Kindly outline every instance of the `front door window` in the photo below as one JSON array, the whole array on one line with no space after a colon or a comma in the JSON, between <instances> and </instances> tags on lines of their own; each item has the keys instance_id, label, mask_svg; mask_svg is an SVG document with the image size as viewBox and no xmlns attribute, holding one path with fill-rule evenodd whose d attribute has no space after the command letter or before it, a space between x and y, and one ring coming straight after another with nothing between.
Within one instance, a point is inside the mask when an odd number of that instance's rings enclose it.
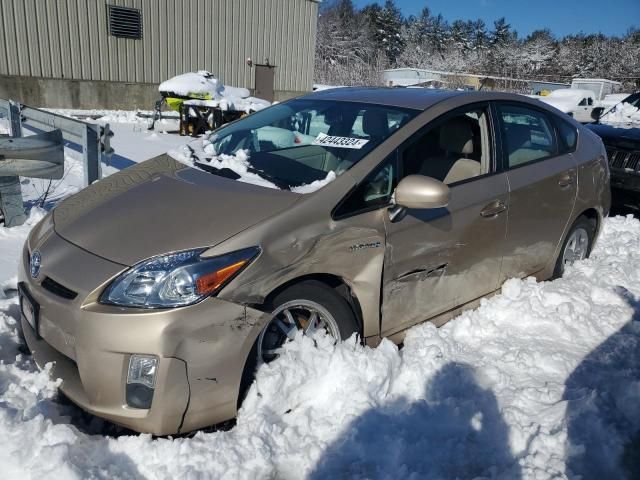
<instances>
[{"instance_id":1,"label":"front door window","mask_svg":"<svg viewBox=\"0 0 640 480\"><path fill-rule=\"evenodd\" d=\"M448 184L454 184L487 173L490 167L490 155L487 112L483 109L474 109L450 117L419 135L402 153L403 175L419 174L431 177Z\"/></svg>"}]
</instances>

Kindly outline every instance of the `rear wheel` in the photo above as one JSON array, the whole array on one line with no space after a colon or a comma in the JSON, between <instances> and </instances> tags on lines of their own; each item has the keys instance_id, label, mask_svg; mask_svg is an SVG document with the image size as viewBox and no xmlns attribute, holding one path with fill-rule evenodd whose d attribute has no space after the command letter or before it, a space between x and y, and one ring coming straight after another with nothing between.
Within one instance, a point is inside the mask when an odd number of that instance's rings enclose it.
<instances>
[{"instance_id":1,"label":"rear wheel","mask_svg":"<svg viewBox=\"0 0 640 480\"><path fill-rule=\"evenodd\" d=\"M301 331L306 335L322 329L337 342L345 340L358 331L358 324L353 310L347 301L330 287L318 281L308 280L294 285L275 295L266 307L271 312L271 318L258 337L245 366L241 386L239 400L239 405L249 387L253 381L255 370L259 365L273 361L278 357L278 350L287 342L293 339L297 332Z\"/></svg>"},{"instance_id":2,"label":"rear wheel","mask_svg":"<svg viewBox=\"0 0 640 480\"><path fill-rule=\"evenodd\" d=\"M580 216L576 220L568 232L557 260L554 272L554 278L561 277L565 270L566 266L571 265L577 261L585 259L590 255L595 234L595 221L584 216Z\"/></svg>"}]
</instances>

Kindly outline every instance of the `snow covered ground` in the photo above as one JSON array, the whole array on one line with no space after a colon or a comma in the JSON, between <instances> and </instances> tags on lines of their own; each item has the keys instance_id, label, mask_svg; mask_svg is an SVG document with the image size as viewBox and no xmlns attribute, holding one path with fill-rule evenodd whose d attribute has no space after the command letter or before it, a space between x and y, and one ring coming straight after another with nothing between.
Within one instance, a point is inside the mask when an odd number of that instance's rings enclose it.
<instances>
[{"instance_id":1,"label":"snow covered ground","mask_svg":"<svg viewBox=\"0 0 640 480\"><path fill-rule=\"evenodd\" d=\"M3 479L58 478L250 479L265 478L502 478L633 478L627 469L639 468L640 417L640 222L632 217L608 218L602 237L591 258L572 268L562 280L538 283L531 279L507 281L500 294L438 329L427 323L411 329L401 350L386 340L375 350L350 341L334 346L327 338L317 337L318 348L305 336L287 345L279 359L261 369L235 425L230 431L200 432L191 437L154 439L147 435L130 435L84 413L57 396L55 386L21 349L17 331L18 311L14 276L2 281L9 298L0 299L0 460ZM28 225L0 233L0 259L15 258L29 229L42 213L33 211Z\"/></svg>"},{"instance_id":2,"label":"snow covered ground","mask_svg":"<svg viewBox=\"0 0 640 480\"><path fill-rule=\"evenodd\" d=\"M147 435L134 435L84 413L57 395L55 382L37 368L21 346L17 330L16 267L25 237L45 211L38 207L48 184L35 179L24 183L25 196L33 207L27 225L0 231L0 477L8 479L152 478L156 479L275 478L489 478L493 479L602 478L640 478L640 221L629 217L609 218L591 259L581 262L559 281L538 283L531 279L507 281L501 293L438 329L427 323L411 329L401 350L386 340L375 350L350 341L335 346L324 337L316 337L317 349L306 336L288 344L278 360L262 368L234 427L228 431L201 432L189 437L154 439ZM190 138L149 132L135 125L144 122L125 114L116 114L128 121L111 123L131 135L116 133L116 153L129 147L136 162L155 155L158 142L185 142ZM68 150L66 178L50 189L44 208L82 187L82 170L77 153Z\"/></svg>"},{"instance_id":3,"label":"snow covered ground","mask_svg":"<svg viewBox=\"0 0 640 480\"><path fill-rule=\"evenodd\" d=\"M157 122L153 131L147 130L149 118L138 116L139 111L97 110L78 110L52 109L53 112L86 121L104 124L109 123L111 129L114 133L111 143L115 156L120 157L136 162L142 161L161 154L192 141L192 137L178 135L178 118L166 118ZM150 111L139 112L148 116L154 113ZM110 173L107 167L105 174Z\"/></svg>"}]
</instances>

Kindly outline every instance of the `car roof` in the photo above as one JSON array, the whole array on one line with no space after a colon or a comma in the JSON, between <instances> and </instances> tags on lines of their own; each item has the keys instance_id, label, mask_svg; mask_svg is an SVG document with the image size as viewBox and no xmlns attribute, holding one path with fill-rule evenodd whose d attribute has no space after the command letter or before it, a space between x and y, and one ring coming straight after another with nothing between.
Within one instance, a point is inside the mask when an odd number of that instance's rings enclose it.
<instances>
[{"instance_id":1,"label":"car roof","mask_svg":"<svg viewBox=\"0 0 640 480\"><path fill-rule=\"evenodd\" d=\"M444 99L458 95L464 92L435 89L391 87L340 87L314 92L299 98L321 100L344 101L375 104L424 110Z\"/></svg>"},{"instance_id":2,"label":"car roof","mask_svg":"<svg viewBox=\"0 0 640 480\"><path fill-rule=\"evenodd\" d=\"M522 95L498 92L482 91L462 91L422 88L386 87L339 87L311 93L297 98L306 99L369 103L373 104L425 110L446 99L461 96L468 97L469 103L493 100L513 100L528 103L542 103L537 100L532 100Z\"/></svg>"}]
</instances>

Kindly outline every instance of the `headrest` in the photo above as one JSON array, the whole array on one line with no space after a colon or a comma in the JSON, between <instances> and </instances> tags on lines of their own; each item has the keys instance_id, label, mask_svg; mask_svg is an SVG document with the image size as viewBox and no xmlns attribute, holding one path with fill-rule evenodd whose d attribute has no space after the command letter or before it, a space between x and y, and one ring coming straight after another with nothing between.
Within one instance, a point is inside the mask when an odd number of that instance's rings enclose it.
<instances>
[{"instance_id":1,"label":"headrest","mask_svg":"<svg viewBox=\"0 0 640 480\"><path fill-rule=\"evenodd\" d=\"M440 147L447 152L457 154L469 154L473 153L473 132L470 123L461 118L453 118L441 126L440 131Z\"/></svg>"},{"instance_id":2,"label":"headrest","mask_svg":"<svg viewBox=\"0 0 640 480\"><path fill-rule=\"evenodd\" d=\"M364 112L362 123L363 132L370 137L385 138L389 135L389 126L386 112L373 109L369 109Z\"/></svg>"}]
</instances>

